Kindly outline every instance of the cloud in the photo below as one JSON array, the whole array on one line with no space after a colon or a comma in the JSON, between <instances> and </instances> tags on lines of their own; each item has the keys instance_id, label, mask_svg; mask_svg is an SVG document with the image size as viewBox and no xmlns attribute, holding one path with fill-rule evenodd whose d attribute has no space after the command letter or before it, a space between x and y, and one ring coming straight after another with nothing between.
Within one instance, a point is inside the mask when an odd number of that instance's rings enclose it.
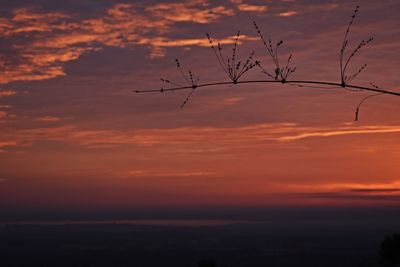
<instances>
[{"instance_id":1,"label":"cloud","mask_svg":"<svg viewBox=\"0 0 400 267\"><path fill-rule=\"evenodd\" d=\"M266 12L268 9L268 7L264 5L262 6L258 5L240 4L237 6L238 10L246 12Z\"/></svg>"},{"instance_id":2,"label":"cloud","mask_svg":"<svg viewBox=\"0 0 400 267\"><path fill-rule=\"evenodd\" d=\"M312 131L300 133L293 135L283 136L278 139L281 141L292 141L309 138L316 137L330 137L348 135L376 134L395 133L400 133L400 126L381 126L377 125L375 126L351 127L342 127L338 129L326 129L323 131Z\"/></svg>"},{"instance_id":3,"label":"cloud","mask_svg":"<svg viewBox=\"0 0 400 267\"><path fill-rule=\"evenodd\" d=\"M62 120L63 120L63 118L52 116L45 116L41 117L35 118L36 121L43 122L58 122Z\"/></svg>"},{"instance_id":4,"label":"cloud","mask_svg":"<svg viewBox=\"0 0 400 267\"><path fill-rule=\"evenodd\" d=\"M398 192L400 187L400 181L396 180L383 183L354 183L350 182L344 183L323 183L308 185L298 185L294 184L288 185L288 188L291 189L311 192L318 191L333 191L350 192L371 193L394 192Z\"/></svg>"},{"instance_id":5,"label":"cloud","mask_svg":"<svg viewBox=\"0 0 400 267\"><path fill-rule=\"evenodd\" d=\"M0 109L9 109L14 107L11 105L0 105Z\"/></svg>"},{"instance_id":6,"label":"cloud","mask_svg":"<svg viewBox=\"0 0 400 267\"><path fill-rule=\"evenodd\" d=\"M232 106L236 105L245 98L241 97L231 97L229 98L225 98L223 101L223 105L226 106Z\"/></svg>"},{"instance_id":7,"label":"cloud","mask_svg":"<svg viewBox=\"0 0 400 267\"><path fill-rule=\"evenodd\" d=\"M264 5L259 5L245 4L243 0L230 0L230 2L234 4L239 11L248 12L265 12L268 10L268 6Z\"/></svg>"},{"instance_id":8,"label":"cloud","mask_svg":"<svg viewBox=\"0 0 400 267\"><path fill-rule=\"evenodd\" d=\"M150 58L155 58L164 57L166 53L165 48L172 47L189 47L193 46L204 47L209 47L210 45L209 41L204 38L198 38L176 39L172 39L164 37L159 37L157 38L143 38L137 42L140 44L145 45L152 47L151 53L150 54ZM229 36L222 39L216 39L213 41L218 42L222 45L231 44L235 43L236 36ZM243 41L257 41L260 39L257 37L249 36L245 35L241 35L237 43L239 45L243 43Z\"/></svg>"},{"instance_id":9,"label":"cloud","mask_svg":"<svg viewBox=\"0 0 400 267\"><path fill-rule=\"evenodd\" d=\"M0 98L5 97L13 96L17 94L17 92L12 90L3 90L5 91L0 91Z\"/></svg>"},{"instance_id":10,"label":"cloud","mask_svg":"<svg viewBox=\"0 0 400 267\"><path fill-rule=\"evenodd\" d=\"M7 143L12 146L30 146L39 141L55 141L80 145L89 148L103 148L118 147L129 145L145 147L166 146L173 146L176 151L195 146L208 147L223 149L232 149L240 147L251 147L274 143L292 142L308 138L325 137L325 138L344 135L383 134L400 133L400 126L345 126L333 128L325 127L306 127L290 123L275 123L270 124L255 124L237 127L186 127L159 129L137 129L120 131L118 130L86 130L73 125L27 129L23 129L10 132L5 131L0 138L0 141Z\"/></svg>"},{"instance_id":11,"label":"cloud","mask_svg":"<svg viewBox=\"0 0 400 267\"><path fill-rule=\"evenodd\" d=\"M400 200L400 195L393 195L379 194L369 195L353 193L345 192L317 192L315 193L301 193L297 195L301 197L301 198L316 199L325 199L323 200L329 199L343 201L348 200L371 201L399 202Z\"/></svg>"},{"instance_id":12,"label":"cloud","mask_svg":"<svg viewBox=\"0 0 400 267\"><path fill-rule=\"evenodd\" d=\"M222 16L234 16L234 10L221 6L209 7L208 2L202 1L187 1L189 2L175 3L160 3L146 8L145 10L152 14L154 16L158 17L174 22L191 22L203 24L209 23L217 20Z\"/></svg>"},{"instance_id":13,"label":"cloud","mask_svg":"<svg viewBox=\"0 0 400 267\"><path fill-rule=\"evenodd\" d=\"M396 193L400 192L400 188L354 188L356 189L352 189L348 190L351 192L364 193Z\"/></svg>"},{"instance_id":14,"label":"cloud","mask_svg":"<svg viewBox=\"0 0 400 267\"><path fill-rule=\"evenodd\" d=\"M400 201L400 181L395 180L387 183L347 183L339 184L331 183L308 185L286 185L289 190L293 191L293 195L301 198L312 199L327 199L343 201L349 200L370 201L383 201L396 202ZM300 192L306 192L304 193L298 193Z\"/></svg>"},{"instance_id":15,"label":"cloud","mask_svg":"<svg viewBox=\"0 0 400 267\"><path fill-rule=\"evenodd\" d=\"M194 170L186 171L175 171L145 170L131 170L127 172L126 176L131 177L199 177L214 176L216 172L202 171L192 171Z\"/></svg>"},{"instance_id":16,"label":"cloud","mask_svg":"<svg viewBox=\"0 0 400 267\"><path fill-rule=\"evenodd\" d=\"M278 14L279 16L284 17L289 17L294 16L299 14L299 12L295 11L285 11L287 12L282 12Z\"/></svg>"},{"instance_id":17,"label":"cloud","mask_svg":"<svg viewBox=\"0 0 400 267\"><path fill-rule=\"evenodd\" d=\"M169 38L165 35L172 31L174 25L178 23L187 22L199 24L204 24L214 22L225 16L234 16L234 11L224 6L212 4L207 1L185 1L173 3L159 3L144 7L133 4L116 4L106 9L103 15L93 18L84 18L60 12L46 12L30 8L21 8L13 11L13 16L9 18L1 18L0 23L0 35L14 42L11 48L13 55L0 57L0 64L2 71L0 83L7 83L15 81L29 81L50 79L66 75L63 65L64 63L76 60L86 53L98 51L107 46L123 48L134 45L143 45L151 47L151 58L165 56L165 47L205 46L204 42L193 38L183 39L175 39Z\"/></svg>"},{"instance_id":18,"label":"cloud","mask_svg":"<svg viewBox=\"0 0 400 267\"><path fill-rule=\"evenodd\" d=\"M17 142L15 141L1 141L0 139L0 148L10 147L12 146L16 146L17 144Z\"/></svg>"}]
</instances>

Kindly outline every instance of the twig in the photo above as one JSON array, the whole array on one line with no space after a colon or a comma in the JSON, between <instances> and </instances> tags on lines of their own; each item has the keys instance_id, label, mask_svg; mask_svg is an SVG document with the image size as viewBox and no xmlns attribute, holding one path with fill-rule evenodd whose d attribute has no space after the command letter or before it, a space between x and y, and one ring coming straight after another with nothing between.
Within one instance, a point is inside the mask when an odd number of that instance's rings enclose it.
<instances>
[{"instance_id":1,"label":"twig","mask_svg":"<svg viewBox=\"0 0 400 267\"><path fill-rule=\"evenodd\" d=\"M355 114L355 121L358 121L359 117L359 112L362 104L367 100L373 97L380 96L378 95L382 95L385 93L381 92L379 93L373 94L365 97L360 101L356 109ZM381 89L378 86L373 83L370 83L374 88L379 89Z\"/></svg>"},{"instance_id":2,"label":"twig","mask_svg":"<svg viewBox=\"0 0 400 267\"><path fill-rule=\"evenodd\" d=\"M208 32L206 35L212 49L218 61L220 66L224 72L235 85L243 75L259 64L259 62L253 59L254 55L254 51L249 55L244 64L243 65L241 60L237 61L237 49L240 36L240 31L237 32L232 50L232 56L226 60L225 59L222 52L222 47L220 43L217 43L217 47L215 46L210 34Z\"/></svg>"},{"instance_id":3,"label":"twig","mask_svg":"<svg viewBox=\"0 0 400 267\"><path fill-rule=\"evenodd\" d=\"M348 47L349 39L348 41L348 36L355 19L357 14L359 10L359 6L356 6L356 8L353 13L350 20L347 28L345 33L342 45L340 52L340 65L341 79L341 83L342 87L344 87L357 77L367 66L367 64L365 64L354 74L350 76L346 76L346 71L351 61L355 56L363 47L367 45L373 41L373 37L370 37L370 38L366 40L362 40L359 44L347 58L345 63L344 64L345 52Z\"/></svg>"},{"instance_id":4,"label":"twig","mask_svg":"<svg viewBox=\"0 0 400 267\"><path fill-rule=\"evenodd\" d=\"M264 68L259 63L258 66L262 72L273 79L277 81L282 81L280 82L285 83L290 75L296 71L296 67L290 67L290 63L292 58L292 53L288 58L285 67L283 68L280 67L279 59L279 55L278 51L279 47L283 44L283 40L280 41L276 43L275 47L273 47L271 38L268 39L268 44L267 42L259 27L255 21L254 20L253 24L268 53L269 56L272 60L275 66L273 71L274 75L272 74Z\"/></svg>"}]
</instances>

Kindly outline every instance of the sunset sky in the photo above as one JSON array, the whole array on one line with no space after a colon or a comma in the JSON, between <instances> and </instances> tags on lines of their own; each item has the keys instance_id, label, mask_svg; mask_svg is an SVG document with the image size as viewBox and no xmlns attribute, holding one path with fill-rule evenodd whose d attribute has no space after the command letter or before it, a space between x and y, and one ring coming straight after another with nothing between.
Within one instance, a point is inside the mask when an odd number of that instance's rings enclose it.
<instances>
[{"instance_id":1,"label":"sunset sky","mask_svg":"<svg viewBox=\"0 0 400 267\"><path fill-rule=\"evenodd\" d=\"M264 66L271 67L271 61L252 23L256 21L265 36L277 41L282 40L281 55L285 60L291 52L297 69L291 78L340 82L339 55L344 33L355 6L360 4L360 11L351 30L349 47L355 48L361 40L373 36L375 41L361 50L350 67L352 73L365 63L369 65L352 84L368 86L371 82L387 90L400 91L400 2L396 0L333 1L301 0L263 0L111 1L0 0L0 209L6 210L102 208L106 209L156 207L248 206L399 206L400 199L400 97L384 96L372 98L361 107L359 122L354 122L354 112L359 102L367 93L337 89L303 88L285 85L259 84L198 88L184 108L179 108L189 91L143 94L134 94L133 90L162 88L160 77L184 83L176 67L176 58L202 82L227 81L207 41L206 32L223 43L224 51L231 51L234 35L241 30L238 57L245 58L252 50ZM269 79L256 68L245 75L242 79Z\"/></svg>"}]
</instances>

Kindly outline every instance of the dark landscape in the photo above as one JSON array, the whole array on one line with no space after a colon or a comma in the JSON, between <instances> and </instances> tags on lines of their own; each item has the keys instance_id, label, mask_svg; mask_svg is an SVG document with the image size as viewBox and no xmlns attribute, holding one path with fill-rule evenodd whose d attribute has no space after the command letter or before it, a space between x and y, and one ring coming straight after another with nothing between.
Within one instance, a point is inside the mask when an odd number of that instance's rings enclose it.
<instances>
[{"instance_id":1,"label":"dark landscape","mask_svg":"<svg viewBox=\"0 0 400 267\"><path fill-rule=\"evenodd\" d=\"M287 218L260 221L260 217L279 217L276 213L265 211L258 216L258 220L249 221L237 220L201 220L195 219L173 220L152 220L77 222L69 221L6 223L0 228L0 266L172 266L186 266L190 267L205 266L237 267L256 266L316 266L382 266L381 243L386 237L400 231L399 209L387 209L383 212L376 210L369 214L365 211L340 211L322 214L315 211L295 215L290 215L288 210L282 212ZM334 216L341 218L333 220Z\"/></svg>"}]
</instances>

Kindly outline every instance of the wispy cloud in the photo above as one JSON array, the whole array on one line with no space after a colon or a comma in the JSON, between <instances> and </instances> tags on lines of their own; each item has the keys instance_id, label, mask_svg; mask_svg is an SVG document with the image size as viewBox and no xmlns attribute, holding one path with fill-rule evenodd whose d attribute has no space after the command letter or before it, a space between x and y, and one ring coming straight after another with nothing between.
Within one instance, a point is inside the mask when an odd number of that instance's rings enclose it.
<instances>
[{"instance_id":1,"label":"wispy cloud","mask_svg":"<svg viewBox=\"0 0 400 267\"><path fill-rule=\"evenodd\" d=\"M400 180L393 180L388 182L374 183L368 182L362 183L358 182L358 183L354 182L334 183L330 182L330 183L303 184L292 184L286 186L290 189L312 192L315 191L338 191L355 192L368 193L397 192L400 188Z\"/></svg>"},{"instance_id":2,"label":"wispy cloud","mask_svg":"<svg viewBox=\"0 0 400 267\"><path fill-rule=\"evenodd\" d=\"M244 4L240 4L237 6L238 10L246 12L265 12L269 9L268 8L267 6L255 5Z\"/></svg>"},{"instance_id":3,"label":"wispy cloud","mask_svg":"<svg viewBox=\"0 0 400 267\"><path fill-rule=\"evenodd\" d=\"M400 201L400 181L395 180L390 182L382 183L341 183L343 184L335 183L319 183L312 185L284 185L289 191L293 191L293 195L305 199L315 199L341 201L375 201L396 202Z\"/></svg>"},{"instance_id":4,"label":"wispy cloud","mask_svg":"<svg viewBox=\"0 0 400 267\"><path fill-rule=\"evenodd\" d=\"M34 119L35 121L44 122L58 122L63 120L63 118L52 116L42 116L44 117L39 117Z\"/></svg>"},{"instance_id":5,"label":"wispy cloud","mask_svg":"<svg viewBox=\"0 0 400 267\"><path fill-rule=\"evenodd\" d=\"M293 135L284 136L279 138L280 141L292 141L309 138L316 137L330 137L348 135L376 134L395 133L400 132L400 126L364 126L360 127L341 127L337 129L321 129L322 131L312 131L300 133Z\"/></svg>"},{"instance_id":6,"label":"wispy cloud","mask_svg":"<svg viewBox=\"0 0 400 267\"><path fill-rule=\"evenodd\" d=\"M246 3L242 0L231 0L232 3L236 5L236 6L239 11L248 12L265 12L268 10L268 6L264 4L265 5L260 5L248 4Z\"/></svg>"},{"instance_id":7,"label":"wispy cloud","mask_svg":"<svg viewBox=\"0 0 400 267\"><path fill-rule=\"evenodd\" d=\"M233 10L221 5L217 6L212 6L209 2L201 0L200 1L196 0L197 1L191 1L176 3L161 3L150 6L144 9L153 15L157 17L165 19L172 22L191 22L203 24L209 23L217 20L223 16L233 16L234 12Z\"/></svg>"},{"instance_id":8,"label":"wispy cloud","mask_svg":"<svg viewBox=\"0 0 400 267\"><path fill-rule=\"evenodd\" d=\"M16 146L17 144L17 142L15 141L0 141L0 148L10 147L12 146Z\"/></svg>"},{"instance_id":9,"label":"wispy cloud","mask_svg":"<svg viewBox=\"0 0 400 267\"><path fill-rule=\"evenodd\" d=\"M216 172L204 171L195 171L191 170L185 171L172 171L164 170L166 171L158 170L131 170L127 171L126 176L131 177L200 177L215 176Z\"/></svg>"},{"instance_id":10,"label":"wispy cloud","mask_svg":"<svg viewBox=\"0 0 400 267\"><path fill-rule=\"evenodd\" d=\"M225 98L223 101L223 105L226 106L232 106L236 105L244 99L243 97L231 97L229 98Z\"/></svg>"},{"instance_id":11,"label":"wispy cloud","mask_svg":"<svg viewBox=\"0 0 400 267\"><path fill-rule=\"evenodd\" d=\"M0 105L0 109L9 109L14 107L11 105L5 104L7 105Z\"/></svg>"},{"instance_id":12,"label":"wispy cloud","mask_svg":"<svg viewBox=\"0 0 400 267\"><path fill-rule=\"evenodd\" d=\"M2 90L4 91L0 91L0 98L5 97L13 96L17 94L17 92L12 90Z\"/></svg>"},{"instance_id":13,"label":"wispy cloud","mask_svg":"<svg viewBox=\"0 0 400 267\"><path fill-rule=\"evenodd\" d=\"M187 146L195 144L207 144L216 147L227 147L232 148L236 147L257 146L270 143L293 142L308 138L317 138L322 137L327 138L337 136L374 134L383 134L400 133L400 126L343 126L334 128L322 127L306 127L289 123L277 123L275 124L255 124L246 126L234 127L186 127L163 129L140 129L120 131L116 130L89 130L81 129L73 125L18 130L13 132L4 132L0 140L10 146L17 145L25 146L31 145L40 140L45 140L74 143L91 148L106 148L127 145L145 146L146 147L161 145ZM54 118L48 118L44 121L55 121Z\"/></svg>"},{"instance_id":14,"label":"wispy cloud","mask_svg":"<svg viewBox=\"0 0 400 267\"><path fill-rule=\"evenodd\" d=\"M158 37L154 38L143 38L138 41L139 44L151 46L152 48L150 55L150 58L155 58L164 57L166 53L165 48L172 47L189 47L194 46L205 47L209 47L210 45L208 40L204 38L196 38L176 39L172 39L164 37ZM231 44L235 43L236 36L229 36L222 39L216 39L214 40L222 45L227 44ZM236 43L239 45L243 43L243 41L256 41L260 40L256 37L244 35L240 35L240 40Z\"/></svg>"},{"instance_id":15,"label":"wispy cloud","mask_svg":"<svg viewBox=\"0 0 400 267\"><path fill-rule=\"evenodd\" d=\"M278 14L279 16L284 17L289 17L294 16L299 14L299 12L295 11L285 11L287 12L282 12Z\"/></svg>"}]
</instances>

